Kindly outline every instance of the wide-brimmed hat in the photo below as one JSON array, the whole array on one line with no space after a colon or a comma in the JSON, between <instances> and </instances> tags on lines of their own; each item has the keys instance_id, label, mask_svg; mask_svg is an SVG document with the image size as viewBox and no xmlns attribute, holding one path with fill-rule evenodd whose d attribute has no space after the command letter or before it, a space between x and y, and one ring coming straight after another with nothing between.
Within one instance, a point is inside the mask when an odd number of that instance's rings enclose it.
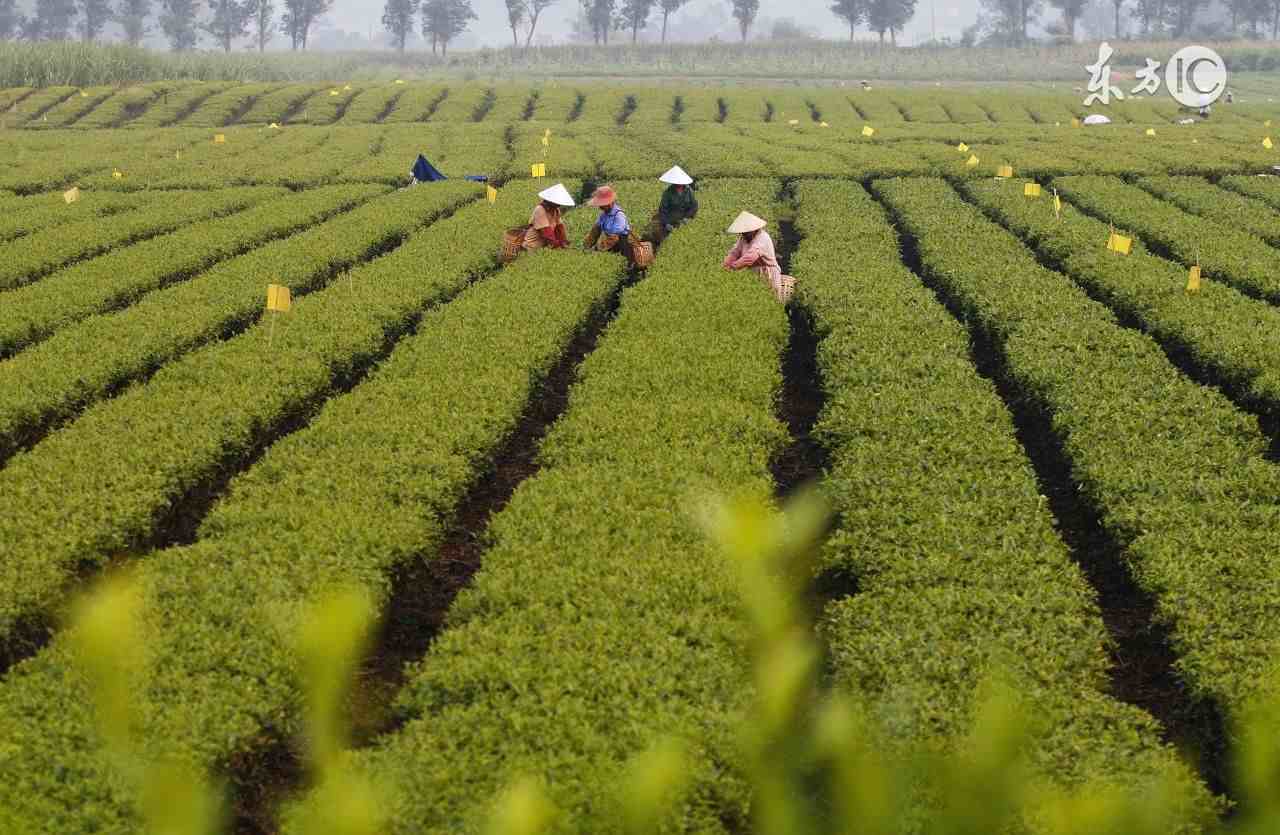
<instances>
[{"instance_id":1,"label":"wide-brimmed hat","mask_svg":"<svg viewBox=\"0 0 1280 835\"><path fill-rule=\"evenodd\" d=\"M732 234L739 234L756 231L762 229L767 225L767 221L752 214L744 211L737 216L727 231Z\"/></svg>"},{"instance_id":2,"label":"wide-brimmed hat","mask_svg":"<svg viewBox=\"0 0 1280 835\"><path fill-rule=\"evenodd\" d=\"M558 183L542 191L537 195L542 199L563 207L573 207L575 204L573 199L563 184Z\"/></svg>"},{"instance_id":3,"label":"wide-brimmed hat","mask_svg":"<svg viewBox=\"0 0 1280 835\"><path fill-rule=\"evenodd\" d=\"M660 182L676 185L688 185L692 184L693 180L679 165L672 167L659 178Z\"/></svg>"},{"instance_id":4,"label":"wide-brimmed hat","mask_svg":"<svg viewBox=\"0 0 1280 835\"><path fill-rule=\"evenodd\" d=\"M616 202L617 198L616 194L613 188L607 185L598 187L593 193L588 202L589 205L596 207L603 207L608 206Z\"/></svg>"}]
</instances>

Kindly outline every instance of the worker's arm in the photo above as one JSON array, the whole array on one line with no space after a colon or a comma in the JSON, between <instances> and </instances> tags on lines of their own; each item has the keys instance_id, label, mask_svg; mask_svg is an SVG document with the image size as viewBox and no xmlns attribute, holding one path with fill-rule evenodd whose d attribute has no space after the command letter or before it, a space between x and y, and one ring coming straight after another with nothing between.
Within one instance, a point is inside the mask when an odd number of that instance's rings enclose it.
<instances>
[{"instance_id":1,"label":"worker's arm","mask_svg":"<svg viewBox=\"0 0 1280 835\"><path fill-rule=\"evenodd\" d=\"M731 269L741 269L754 266L759 260L761 256L761 250L754 244L742 248L740 252L730 265Z\"/></svg>"}]
</instances>

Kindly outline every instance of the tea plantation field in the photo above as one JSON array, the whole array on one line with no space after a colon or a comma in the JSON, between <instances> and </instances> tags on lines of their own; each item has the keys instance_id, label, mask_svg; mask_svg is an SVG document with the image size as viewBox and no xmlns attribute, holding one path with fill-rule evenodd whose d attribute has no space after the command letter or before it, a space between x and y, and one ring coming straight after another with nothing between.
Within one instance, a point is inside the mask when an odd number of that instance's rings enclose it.
<instances>
[{"instance_id":1,"label":"tea plantation field","mask_svg":"<svg viewBox=\"0 0 1280 835\"><path fill-rule=\"evenodd\" d=\"M1037 779L1069 787L1097 777L1126 790L1172 779L1190 833L1220 814L1233 720L1257 693L1280 650L1280 155L1280 108L1259 85L1195 124L1166 96L1111 104L1112 125L1082 128L1082 96L1064 88L654 87L418 81L372 85L164 83L128 88L0 89L0 830L55 835L141 833L138 792L101 748L91 697L62 627L68 602L103 574L131 568L146 599L147 686L136 693L142 748L224 778L237 832L298 832L275 816L280 799L310 802L296 769L303 700L291 635L316 590L345 584L371 594L384 619L352 700L353 768L392 784L395 834L480 832L494 796L517 774L538 775L572 833L622 832L613 785L657 733L691 745L694 779L671 831L749 832L751 796L741 770L737 728L753 694L735 572L704 536L694 506L705 495L783 496L815 479L835 512L813 585L830 688L855 695L895 738L949 749L969 727L977 684L995 664L1009 667L1043 725L1031 758ZM526 222L540 188L561 181L578 197L613 183L634 225L646 228L662 192L656 176L677 163L697 178L700 214L664 241L650 270L576 247L497 262L503 230ZM783 307L752 274L721 271L729 221L744 208L766 218L797 295ZM450 179L404 188L419 152ZM292 290L289 313L264 311L268 283ZM591 228L593 209L567 214L571 242ZM927 831L924 801L903 831Z\"/></svg>"}]
</instances>

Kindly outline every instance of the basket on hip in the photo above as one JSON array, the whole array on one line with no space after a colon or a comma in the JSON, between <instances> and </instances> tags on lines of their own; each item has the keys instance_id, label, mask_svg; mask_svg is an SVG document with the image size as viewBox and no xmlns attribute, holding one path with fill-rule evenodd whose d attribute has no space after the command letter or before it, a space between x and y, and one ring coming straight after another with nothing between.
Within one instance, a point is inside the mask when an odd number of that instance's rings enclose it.
<instances>
[{"instance_id":1,"label":"basket on hip","mask_svg":"<svg viewBox=\"0 0 1280 835\"><path fill-rule=\"evenodd\" d=\"M648 268L653 263L654 257L654 247L652 242L637 240L632 240L631 245L633 263L637 268L644 269Z\"/></svg>"},{"instance_id":2,"label":"basket on hip","mask_svg":"<svg viewBox=\"0 0 1280 835\"><path fill-rule=\"evenodd\" d=\"M504 233L502 245L499 255L499 260L505 264L514 261L523 248L523 244L528 227L514 227L509 229Z\"/></svg>"}]
</instances>

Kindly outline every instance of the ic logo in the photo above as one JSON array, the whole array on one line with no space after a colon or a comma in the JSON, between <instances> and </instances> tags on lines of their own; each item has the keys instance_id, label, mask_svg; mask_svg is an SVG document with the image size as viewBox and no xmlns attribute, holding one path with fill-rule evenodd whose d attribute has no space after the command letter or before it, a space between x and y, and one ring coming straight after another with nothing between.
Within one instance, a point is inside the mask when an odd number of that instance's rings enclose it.
<instances>
[{"instance_id":1,"label":"ic logo","mask_svg":"<svg viewBox=\"0 0 1280 835\"><path fill-rule=\"evenodd\" d=\"M1194 45L1182 48L1175 53L1166 65L1165 82L1170 95L1184 107L1204 107L1216 101L1226 89L1227 73L1225 62L1217 52L1207 47Z\"/></svg>"}]
</instances>

